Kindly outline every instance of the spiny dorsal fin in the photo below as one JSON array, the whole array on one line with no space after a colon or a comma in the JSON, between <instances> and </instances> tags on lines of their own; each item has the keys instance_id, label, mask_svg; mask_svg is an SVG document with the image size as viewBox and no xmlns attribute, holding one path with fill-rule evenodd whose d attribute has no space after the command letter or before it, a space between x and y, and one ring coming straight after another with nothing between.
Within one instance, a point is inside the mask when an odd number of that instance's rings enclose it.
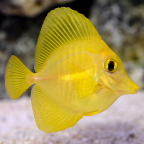
<instances>
[{"instance_id":1,"label":"spiny dorsal fin","mask_svg":"<svg viewBox=\"0 0 144 144\"><path fill-rule=\"evenodd\" d=\"M96 40L101 39L101 38L96 29L93 25L89 19L88 19L83 15L69 8L61 7L63 8L57 8L49 13L46 18L42 27L38 41L36 49L35 62L35 68L37 72L41 69L46 61L52 53L62 45L69 42L73 41L82 40Z\"/></svg>"}]
</instances>

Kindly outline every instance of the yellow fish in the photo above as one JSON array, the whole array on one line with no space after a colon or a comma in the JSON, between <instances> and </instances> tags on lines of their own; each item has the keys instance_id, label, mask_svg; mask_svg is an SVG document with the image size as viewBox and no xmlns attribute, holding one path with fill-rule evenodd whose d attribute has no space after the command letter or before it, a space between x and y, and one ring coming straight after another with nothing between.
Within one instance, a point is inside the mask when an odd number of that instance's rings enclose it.
<instances>
[{"instance_id":1,"label":"yellow fish","mask_svg":"<svg viewBox=\"0 0 144 144\"><path fill-rule=\"evenodd\" d=\"M38 128L47 133L60 131L73 126L84 116L90 116L102 112L112 105L121 95L128 94L135 94L139 88L128 76L121 60L107 45L102 39L93 25L90 20L83 15L69 8L62 7L51 11L47 16L42 27L36 48L35 59L35 69L36 73L32 73L17 57L12 55L7 65L5 79L7 92L13 100L19 98L23 92L25 92L30 86L34 84L32 91L32 96L31 101L34 115Z\"/></svg>"}]
</instances>

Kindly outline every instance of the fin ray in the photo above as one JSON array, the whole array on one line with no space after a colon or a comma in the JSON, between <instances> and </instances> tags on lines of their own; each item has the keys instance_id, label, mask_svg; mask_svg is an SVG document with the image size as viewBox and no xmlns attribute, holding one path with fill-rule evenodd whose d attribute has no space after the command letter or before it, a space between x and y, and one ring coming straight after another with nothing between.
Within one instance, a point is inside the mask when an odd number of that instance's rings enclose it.
<instances>
[{"instance_id":1,"label":"fin ray","mask_svg":"<svg viewBox=\"0 0 144 144\"><path fill-rule=\"evenodd\" d=\"M20 61L17 57L12 55L7 65L5 78L6 86L7 91L9 95L12 99L16 99L21 96L21 94L29 88L29 87L33 84L29 82L28 77L29 77L34 74Z\"/></svg>"},{"instance_id":2,"label":"fin ray","mask_svg":"<svg viewBox=\"0 0 144 144\"><path fill-rule=\"evenodd\" d=\"M97 31L89 19L88 19L81 14L69 8L61 7L63 8L57 8L49 13L46 18L42 27L38 41L36 49L35 60L35 68L38 73L42 68L47 60L54 52L57 49L62 45L69 42L73 41L82 40L96 40L101 39L101 38Z\"/></svg>"},{"instance_id":3,"label":"fin ray","mask_svg":"<svg viewBox=\"0 0 144 144\"><path fill-rule=\"evenodd\" d=\"M73 64L70 64L69 66L71 74L72 74L72 82L79 97L82 98L88 97L93 91L94 87L98 86L98 83L96 81L95 82L93 78L86 73L86 71L85 71L79 67ZM73 74L74 72L74 76Z\"/></svg>"},{"instance_id":4,"label":"fin ray","mask_svg":"<svg viewBox=\"0 0 144 144\"><path fill-rule=\"evenodd\" d=\"M38 85L35 85L32 91L32 106L34 114L36 121L37 126L43 131L48 133L55 132L66 129L67 128L74 126L77 122L78 121L83 117L79 115L68 111L61 107L50 99L48 95L44 92L42 90Z\"/></svg>"}]
</instances>

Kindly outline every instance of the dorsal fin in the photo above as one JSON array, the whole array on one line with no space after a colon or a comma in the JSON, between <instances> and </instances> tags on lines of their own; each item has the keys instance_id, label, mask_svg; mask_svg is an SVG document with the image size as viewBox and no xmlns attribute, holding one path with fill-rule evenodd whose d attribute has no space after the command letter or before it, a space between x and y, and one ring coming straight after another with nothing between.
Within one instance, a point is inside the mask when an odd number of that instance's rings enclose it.
<instances>
[{"instance_id":1,"label":"dorsal fin","mask_svg":"<svg viewBox=\"0 0 144 144\"><path fill-rule=\"evenodd\" d=\"M96 40L101 39L101 38L96 29L93 25L89 19L88 19L83 15L69 8L61 7L63 8L55 8L57 9L51 11L47 16L43 24L38 41L36 49L35 60L35 70L38 72L43 66L46 61L49 57L49 56L53 54L55 50L59 48L59 46L72 41L83 40Z\"/></svg>"}]
</instances>

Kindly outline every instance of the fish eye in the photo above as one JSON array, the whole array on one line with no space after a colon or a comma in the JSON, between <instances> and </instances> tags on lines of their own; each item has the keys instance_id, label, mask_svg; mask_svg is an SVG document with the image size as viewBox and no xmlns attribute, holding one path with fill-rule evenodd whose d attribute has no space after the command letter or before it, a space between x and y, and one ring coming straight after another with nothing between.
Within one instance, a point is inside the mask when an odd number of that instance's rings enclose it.
<instances>
[{"instance_id":1,"label":"fish eye","mask_svg":"<svg viewBox=\"0 0 144 144\"><path fill-rule=\"evenodd\" d=\"M111 73L116 71L117 70L117 66L118 66L116 61L113 59L108 59L108 61L107 59L104 65L104 66L106 70L106 71L111 72Z\"/></svg>"}]
</instances>

